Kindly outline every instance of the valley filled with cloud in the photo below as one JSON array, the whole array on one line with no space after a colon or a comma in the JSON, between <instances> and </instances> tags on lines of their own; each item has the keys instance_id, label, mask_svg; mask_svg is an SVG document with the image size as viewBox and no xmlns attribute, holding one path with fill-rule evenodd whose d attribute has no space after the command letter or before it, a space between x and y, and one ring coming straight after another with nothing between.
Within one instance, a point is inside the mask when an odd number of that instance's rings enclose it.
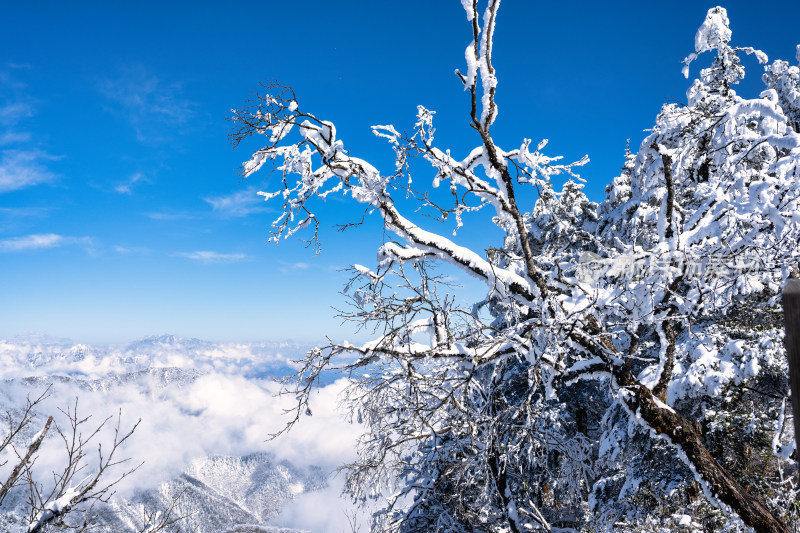
<instances>
[{"instance_id":1,"label":"valley filled with cloud","mask_svg":"<svg viewBox=\"0 0 800 533\"><path fill-rule=\"evenodd\" d=\"M119 455L130 460L110 470L108 479L141 465L117 485L112 504L114 512L103 524L107 531L136 531L146 508L164 506L180 493L176 510L186 517L186 527L210 532L224 524L227 529L239 525L336 532L349 530L348 521L353 515L352 504L339 497L343 480L334 474L338 466L354 458L359 425L347 422L336 406L345 381L334 377L319 389L312 406L313 416L305 416L291 432L269 440L288 420L283 414L293 399L276 396L280 387L274 379L291 371L294 360L309 347L294 343L238 343L217 344L167 335L145 338L122 346L98 347L76 344L68 340L33 335L0 340L0 358L5 385L0 390L1 410L13 412L23 406L24 400L49 390L48 396L37 408L37 417L30 430L39 431L47 416L53 415L60 428L68 428L65 411L76 407L79 418L91 416L84 426L92 429L109 418L87 453L88 464L93 465L96 444L113 442L113 431L118 418L123 432L141 420ZM64 465L64 444L54 430L45 439L34 470L46 486L51 473ZM23 531L25 490L18 488L12 512L4 531ZM2 468L7 470L15 463L11 461ZM21 435L23 441L35 435Z\"/></svg>"}]
</instances>

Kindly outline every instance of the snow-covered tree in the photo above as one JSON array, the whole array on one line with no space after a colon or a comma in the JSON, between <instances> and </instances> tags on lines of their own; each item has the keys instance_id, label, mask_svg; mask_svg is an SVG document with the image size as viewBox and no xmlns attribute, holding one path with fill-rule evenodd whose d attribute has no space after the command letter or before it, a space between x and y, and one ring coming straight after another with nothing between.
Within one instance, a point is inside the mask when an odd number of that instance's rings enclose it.
<instances>
[{"instance_id":1,"label":"snow-covered tree","mask_svg":"<svg viewBox=\"0 0 800 533\"><path fill-rule=\"evenodd\" d=\"M333 124L305 111L291 89L274 85L250 107L235 112L234 144L254 134L269 138L242 168L246 178L270 161L281 175L280 188L262 195L283 200L284 212L272 226L275 240L317 223L312 203L331 194L347 194L382 218L389 239L379 249L376 269L355 265L348 290L353 308L345 317L377 330L377 338L362 346L334 343L310 352L289 391L299 398L295 421L307 410L308 395L322 371L339 368L352 378L344 401L365 427L358 460L347 467L347 490L354 498L386 500L374 523L375 531L545 531L678 529L790 531L799 521L793 437L779 306L780 289L798 262L800 235L800 136L797 131L797 68L778 61L765 68L766 90L753 100L740 97L733 88L744 75L740 52L768 61L760 50L730 47L731 31L724 8L712 8L699 30L683 73L701 53L717 54L687 91L687 105L666 104L636 154L627 152L622 174L612 181L600 206L586 198L576 169L587 160L564 165L527 139L512 149L499 148L489 133L498 114L492 45L499 0L489 0L481 18L476 1L462 0L472 30L465 73L455 72L471 98L470 120L480 142L471 150L441 149L434 142L433 112L420 106L412 133L402 134L390 124L372 127L395 150L396 164L387 174L347 151ZM485 251L471 250L457 236L479 210L489 210L506 240ZM487 285L486 299L463 308L436 264L458 267ZM419 155L430 165L432 190L415 190L408 172ZM434 213L445 225L425 228L406 207ZM558 191L551 178L565 174L569 181ZM535 205L525 206L526 189L536 192Z\"/></svg>"},{"instance_id":2,"label":"snow-covered tree","mask_svg":"<svg viewBox=\"0 0 800 533\"><path fill-rule=\"evenodd\" d=\"M767 87L775 90L778 96L778 101L781 108L789 120L791 125L796 132L800 130L800 66L790 66L788 61L776 60L765 69L765 73L762 78ZM800 45L797 45L796 59L800 64Z\"/></svg>"}]
</instances>

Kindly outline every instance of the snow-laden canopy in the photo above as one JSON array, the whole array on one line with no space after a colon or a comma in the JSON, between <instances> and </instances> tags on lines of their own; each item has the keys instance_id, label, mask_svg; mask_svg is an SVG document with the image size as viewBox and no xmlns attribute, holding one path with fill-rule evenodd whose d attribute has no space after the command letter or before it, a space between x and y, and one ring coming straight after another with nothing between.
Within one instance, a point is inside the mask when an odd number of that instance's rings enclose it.
<instances>
[{"instance_id":1,"label":"snow-laden canopy","mask_svg":"<svg viewBox=\"0 0 800 533\"><path fill-rule=\"evenodd\" d=\"M378 330L376 339L362 346L338 342L311 352L290 393L298 396L298 418L319 373L330 366L346 371L354 381L344 399L366 427L358 461L348 467L348 491L356 498L388 498L373 527L401 531L635 530L680 527L784 532L797 517L792 435L779 305L781 287L798 265L800 234L800 136L798 132L798 68L780 60L765 67L766 90L754 98L741 98L732 87L745 75L739 53L753 54L764 64L767 56L754 48L734 48L726 10L711 8L695 39L695 51L685 59L684 75L700 53L716 54L687 90L688 104L664 104L652 130L636 152L628 151L622 173L611 181L601 205L587 200L575 170L588 159L565 165L543 153L547 141L502 149L489 134L498 114L491 46L499 2L491 0L480 18L476 2L463 2L472 30L465 74L455 72L471 97L470 121L479 138L479 146L464 150L439 148L434 141L433 112L420 106L412 133L402 134L390 124L372 127L395 152L395 166L386 173L347 151L333 124L306 112L290 89L278 86L254 106L235 113L234 142L258 133L269 140L242 168L247 177L272 160L278 170L278 186L263 196L283 201L284 212L273 224L275 240L317 223L312 203L331 194L346 194L382 218L387 236L374 269L356 265L348 290L353 308L342 316ZM434 270L436 262L458 267L487 285L486 298L468 309L458 304L448 280ZM480 210L489 210L506 240L486 250L472 250L458 239ZM416 190L409 169L419 155L431 166L431 190ZM434 227L406 210L416 200L418 208L453 226ZM539 198L530 210L519 202L527 187ZM558 174L569 179L559 191L552 181Z\"/></svg>"}]
</instances>

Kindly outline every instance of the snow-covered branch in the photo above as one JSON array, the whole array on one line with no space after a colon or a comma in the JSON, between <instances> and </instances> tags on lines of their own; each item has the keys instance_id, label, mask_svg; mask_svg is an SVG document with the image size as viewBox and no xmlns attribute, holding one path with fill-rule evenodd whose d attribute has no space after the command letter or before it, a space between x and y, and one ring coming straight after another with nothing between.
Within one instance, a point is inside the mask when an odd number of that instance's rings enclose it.
<instances>
[{"instance_id":1,"label":"snow-covered branch","mask_svg":"<svg viewBox=\"0 0 800 533\"><path fill-rule=\"evenodd\" d=\"M767 91L747 100L731 89L745 74L737 54L760 51L729 46L732 37L725 9L713 8L700 29L684 72L699 53L716 50L717 58L687 90L688 105L667 104L636 154L628 148L622 173L612 181L600 206L587 198L576 170L589 158L565 165L526 139L509 151L497 146L489 131L497 116L493 42L499 1L489 0L480 12L477 0L462 0L473 35L466 51L466 73L456 72L470 98L469 116L479 142L463 151L436 146L433 111L420 106L410 135L386 124L372 127L396 155L393 167L384 172L346 149L333 124L303 110L291 89L274 85L248 108L234 113L233 143L254 135L268 140L241 168L246 178L270 162L278 175L264 199L283 204L283 214L272 224L275 241L318 223L314 203L335 193L351 197L366 212L380 216L389 238L379 249L376 269L357 266L347 290L351 308L340 315L375 334L375 340L359 346L337 341L309 353L288 392L298 398L290 426L306 412L312 387L329 370L344 372L352 382L343 400L366 428L357 462L348 466L347 492L359 499L393 495L374 523L375 530L508 531L596 528L668 528L700 513L709 529L788 531L786 524L800 518L785 480L791 470L768 414L783 415L787 391L777 307L780 286L800 259L800 137L796 130L797 72L781 62L766 67ZM451 265L484 282L487 293L481 302L461 303L456 289L435 273L436 263ZM475 219L469 214L486 209L506 236L503 242L481 251L463 237ZM426 163L431 181L421 182L416 165ZM534 206L524 205L525 189L537 195ZM560 174L569 178L558 191L552 178Z\"/></svg>"}]
</instances>

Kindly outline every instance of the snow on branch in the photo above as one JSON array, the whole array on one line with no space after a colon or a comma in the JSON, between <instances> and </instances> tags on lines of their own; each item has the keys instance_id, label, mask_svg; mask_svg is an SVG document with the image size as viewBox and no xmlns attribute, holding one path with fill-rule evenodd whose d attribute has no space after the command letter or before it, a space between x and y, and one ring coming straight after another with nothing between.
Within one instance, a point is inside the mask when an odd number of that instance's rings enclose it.
<instances>
[{"instance_id":1,"label":"snow on branch","mask_svg":"<svg viewBox=\"0 0 800 533\"><path fill-rule=\"evenodd\" d=\"M489 0L479 17L478 1L463 0L473 35L465 54L467 74L456 73L468 94L470 125L477 134L476 146L449 148L438 146L433 111L419 105L410 133L385 123L371 127L394 153L394 164L385 170L350 153L332 123L305 111L291 89L273 84L247 108L234 112L233 143L257 136L264 143L241 168L247 178L271 163L270 191L259 194L284 208L272 225L273 241L317 224L314 203L331 195L350 196L365 214L380 215L386 235L374 269L356 265L346 290L349 308L339 315L369 332L374 340L360 345L334 341L309 353L285 391L297 400L288 429L307 411L311 390L328 371L342 371L350 381L343 400L366 430L360 444L360 459L348 466L347 491L358 499L395 495L375 520L395 530L409 523L421 530L539 531L559 522L575 528L616 526L605 518L648 514L631 503L653 497L682 517L708 506L759 531L787 531L786 504L792 497L785 456L776 457L775 427L754 412L774 413L785 408L779 333L774 315L779 286L800 258L800 188L797 183L800 137L794 129L795 71L777 61L766 70L767 89L759 98L743 99L729 88L744 76L738 53L763 54L752 48L733 48L726 10L713 7L696 34L695 52L685 59L684 73L700 53L717 50L716 60L690 87L688 105L667 104L636 154L627 151L622 172L610 185L600 206L586 198L578 169L589 157L568 164L543 152L547 143L528 140L504 150L489 133L497 115L493 43L499 0ZM736 466L761 453L748 449L727 463L714 447L737 445L768 425L768 473L753 474ZM444 262L485 283L486 295L480 302L460 302L455 288L433 270ZM506 238L482 251L460 239L484 209ZM694 488L697 483L707 497L678 501ZM767 384L777 389L754 399L747 395ZM523 190L537 197L534 206L520 205ZM552 182L560 174L569 178L559 191Z\"/></svg>"}]
</instances>

